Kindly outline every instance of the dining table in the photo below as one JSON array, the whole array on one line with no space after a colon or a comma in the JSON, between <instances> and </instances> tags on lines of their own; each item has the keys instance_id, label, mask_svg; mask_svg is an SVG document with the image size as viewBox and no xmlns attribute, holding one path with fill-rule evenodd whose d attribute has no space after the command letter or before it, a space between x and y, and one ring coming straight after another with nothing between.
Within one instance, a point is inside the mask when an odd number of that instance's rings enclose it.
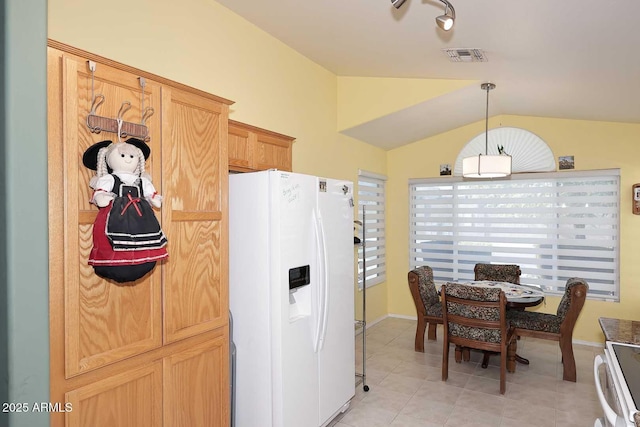
<instances>
[{"instance_id":1,"label":"dining table","mask_svg":"<svg viewBox=\"0 0 640 427\"><path fill-rule=\"evenodd\" d=\"M514 284L509 282L493 281L484 281L454 280L456 281L440 282L435 284L439 294L442 284L449 283L464 284L462 285L492 288L500 288L505 293L505 297L507 301L507 309L523 311L525 308L540 305L544 300L545 294L540 288L534 285ZM527 359L517 354L515 355L516 362L527 365L531 362ZM486 353L481 366L485 369L488 365L488 353Z\"/></svg>"},{"instance_id":2,"label":"dining table","mask_svg":"<svg viewBox=\"0 0 640 427\"><path fill-rule=\"evenodd\" d=\"M538 305L543 302L545 295L543 291L538 287L534 285L515 284L507 282L495 281L479 281L456 280L452 281L440 282L434 283L439 293L442 284L451 283L461 284L471 286L494 288L497 287L504 291L507 302L507 308L512 309L518 309L523 310L524 308Z\"/></svg>"}]
</instances>

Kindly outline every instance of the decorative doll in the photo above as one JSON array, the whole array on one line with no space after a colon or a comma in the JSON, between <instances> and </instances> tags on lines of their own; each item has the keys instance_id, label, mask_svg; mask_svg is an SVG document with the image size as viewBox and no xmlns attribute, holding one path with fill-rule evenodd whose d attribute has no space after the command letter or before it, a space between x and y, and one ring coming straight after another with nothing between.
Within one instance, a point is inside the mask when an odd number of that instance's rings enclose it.
<instances>
[{"instance_id":1,"label":"decorative doll","mask_svg":"<svg viewBox=\"0 0 640 427\"><path fill-rule=\"evenodd\" d=\"M100 209L93 228L93 246L88 263L93 266L97 275L120 283L136 281L144 276L154 268L157 261L169 257L166 248L167 240L156 218L151 205L157 208L161 206L162 198L156 191L144 169L145 161L150 154L150 149L144 141L132 137L124 142L103 141L93 145L86 150L83 156L83 162L86 167L96 171L96 176L91 179L90 185L94 190L91 201Z\"/></svg>"}]
</instances>

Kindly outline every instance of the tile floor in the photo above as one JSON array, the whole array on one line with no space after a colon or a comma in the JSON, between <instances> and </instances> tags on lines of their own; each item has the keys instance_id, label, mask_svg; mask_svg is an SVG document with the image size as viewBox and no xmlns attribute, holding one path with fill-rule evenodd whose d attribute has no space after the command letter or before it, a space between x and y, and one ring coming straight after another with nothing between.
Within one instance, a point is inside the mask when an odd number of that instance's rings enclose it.
<instances>
[{"instance_id":1,"label":"tile floor","mask_svg":"<svg viewBox=\"0 0 640 427\"><path fill-rule=\"evenodd\" d=\"M596 417L601 416L593 378L593 358L602 352L601 348L574 344L577 373L577 383L563 381L560 351L557 342L523 337L518 343L518 353L531 361L530 365L517 364L515 373L508 375L505 395L499 394L499 356L492 356L488 369L481 369L482 353L472 351L471 361L457 364L453 361L454 350L450 350L449 377L447 382L441 382L442 328L438 326L438 341L425 341L425 353L413 352L416 321L389 317L367 329L366 381L371 390L365 393L360 384L356 388L356 395L347 411L332 422L333 427L387 426L406 427L466 426L539 427L591 427ZM362 337L356 335L356 371L362 373Z\"/></svg>"}]
</instances>

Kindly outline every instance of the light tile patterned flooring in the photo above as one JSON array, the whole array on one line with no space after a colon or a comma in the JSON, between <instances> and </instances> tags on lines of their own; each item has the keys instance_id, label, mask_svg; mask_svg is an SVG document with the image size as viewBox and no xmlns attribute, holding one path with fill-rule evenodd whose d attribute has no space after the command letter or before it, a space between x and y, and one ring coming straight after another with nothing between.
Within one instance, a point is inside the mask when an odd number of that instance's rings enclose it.
<instances>
[{"instance_id":1,"label":"light tile patterned flooring","mask_svg":"<svg viewBox=\"0 0 640 427\"><path fill-rule=\"evenodd\" d=\"M499 394L499 355L492 356L487 370L480 367L482 353L471 351L471 361L458 364L453 361L454 350L450 350L449 375L447 382L441 382L442 330L438 325L438 341L425 341L425 353L413 352L416 321L389 317L367 329L366 381L371 390L365 393L360 384L356 388L356 395L347 411L330 424L335 427L386 426L405 427L470 426L533 427L591 427L597 417L601 416L593 378L593 358L602 352L601 348L574 344L577 373L577 383L563 381L560 350L557 342L523 337L518 342L518 354L529 359L530 365L517 364L515 373L508 373L505 395ZM356 371L362 373L362 336L356 336Z\"/></svg>"}]
</instances>

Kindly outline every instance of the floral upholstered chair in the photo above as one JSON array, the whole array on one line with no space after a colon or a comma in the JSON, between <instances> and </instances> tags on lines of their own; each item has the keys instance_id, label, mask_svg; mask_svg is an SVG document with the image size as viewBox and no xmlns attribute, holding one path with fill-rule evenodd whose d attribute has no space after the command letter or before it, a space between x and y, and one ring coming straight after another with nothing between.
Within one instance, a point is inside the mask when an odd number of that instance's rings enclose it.
<instances>
[{"instance_id":1,"label":"floral upholstered chair","mask_svg":"<svg viewBox=\"0 0 640 427\"><path fill-rule=\"evenodd\" d=\"M520 284L521 269L518 265L508 264L493 264L477 263L474 268L475 278L476 281L496 281ZM485 352L481 366L485 369L488 367L489 361L491 354L490 352Z\"/></svg>"},{"instance_id":2,"label":"floral upholstered chair","mask_svg":"<svg viewBox=\"0 0 640 427\"><path fill-rule=\"evenodd\" d=\"M420 352L424 352L424 337L427 324L429 325L428 340L436 340L436 330L437 324L442 324L442 307L438 293L433 280L433 272L431 268L427 266L420 266L408 273L408 283L416 307L417 317L418 318L415 339L415 351Z\"/></svg>"},{"instance_id":3,"label":"floral upholstered chair","mask_svg":"<svg viewBox=\"0 0 640 427\"><path fill-rule=\"evenodd\" d=\"M572 345L572 335L575 324L584 304L589 287L587 282L580 278L569 278L566 283L565 292L558 307L556 315L544 313L525 311L517 311L509 310L508 319L515 328L515 333L519 336L527 336L558 341L562 355L563 371L563 380L576 382L576 368Z\"/></svg>"},{"instance_id":4,"label":"floral upholstered chair","mask_svg":"<svg viewBox=\"0 0 640 427\"><path fill-rule=\"evenodd\" d=\"M516 337L512 328L508 324L506 316L506 298L504 292L498 288L475 287L461 284L447 283L442 286L441 290L443 313L444 336L442 370L442 380L446 381L448 377L449 348L451 343L455 344L456 362L460 362L462 348L472 348L500 353L501 358L500 367L500 393L504 395L506 384L506 371L515 372Z\"/></svg>"},{"instance_id":5,"label":"floral upholstered chair","mask_svg":"<svg viewBox=\"0 0 640 427\"><path fill-rule=\"evenodd\" d=\"M521 269L518 265L508 264L489 264L477 263L474 268L475 278L476 281L483 281L487 280L492 281L508 282L509 283L520 284Z\"/></svg>"}]
</instances>

